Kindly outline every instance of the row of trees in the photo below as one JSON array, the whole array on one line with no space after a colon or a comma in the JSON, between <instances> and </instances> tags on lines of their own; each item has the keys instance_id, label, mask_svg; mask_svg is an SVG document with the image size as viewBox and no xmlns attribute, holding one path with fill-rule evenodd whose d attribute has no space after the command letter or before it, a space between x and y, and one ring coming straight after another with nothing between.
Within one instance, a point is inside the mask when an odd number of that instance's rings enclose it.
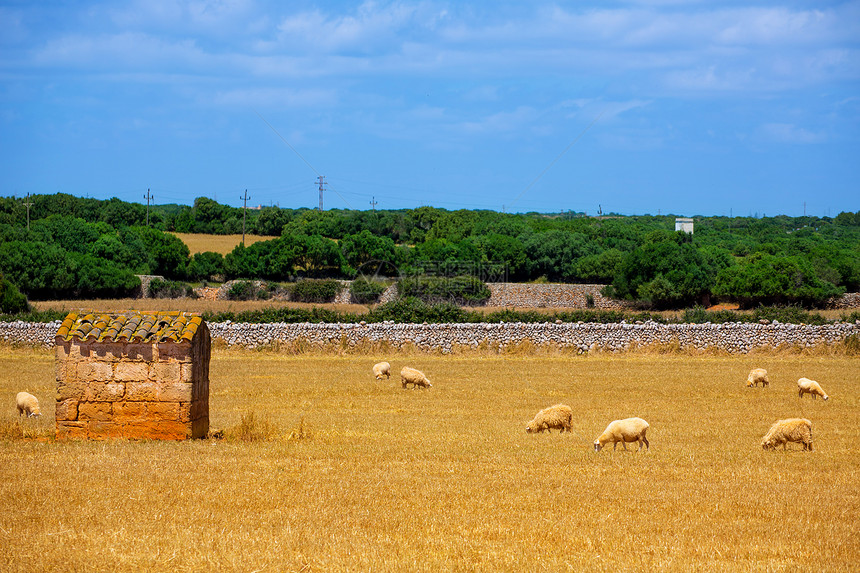
<instances>
[{"instance_id":1,"label":"row of trees","mask_svg":"<svg viewBox=\"0 0 860 573\"><path fill-rule=\"evenodd\" d=\"M201 197L191 206L157 206L150 213L150 226L146 225L146 206L114 200L100 201L60 194L32 197L30 230L25 230L21 201L0 197L0 272L33 298L94 295L106 296L133 288L136 274L160 274L172 280L199 280L218 275L228 278L254 278L281 281L301 276L352 278L377 272L379 260L386 262L381 274L474 274L489 282L497 280L604 283L613 296L644 301L658 308L687 306L717 297L751 305L761 303L799 303L816 306L839 292L860 290L860 213L841 213L833 218L799 217L746 218L698 217L694 236L673 232L674 216L588 218L568 215L506 214L488 211L449 211L428 207L391 211L325 211L267 208L248 212L248 229L274 238L235 249L225 256L212 252L190 255L186 246L168 231L220 233L241 230L241 211ZM499 273L495 263L504 263L505 273Z\"/></svg>"}]
</instances>

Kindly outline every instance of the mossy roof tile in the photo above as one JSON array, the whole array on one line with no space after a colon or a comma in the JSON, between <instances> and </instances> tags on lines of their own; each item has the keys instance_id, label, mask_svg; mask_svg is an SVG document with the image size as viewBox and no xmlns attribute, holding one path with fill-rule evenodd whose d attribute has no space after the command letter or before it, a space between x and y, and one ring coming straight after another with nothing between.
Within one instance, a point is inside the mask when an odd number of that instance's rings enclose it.
<instances>
[{"instance_id":1,"label":"mossy roof tile","mask_svg":"<svg viewBox=\"0 0 860 573\"><path fill-rule=\"evenodd\" d=\"M203 321L199 315L177 311L151 312L131 311L114 313L73 312L68 314L57 331L56 337L65 341L84 340L90 342L124 342L128 341L141 342L186 342L192 340Z\"/></svg>"}]
</instances>

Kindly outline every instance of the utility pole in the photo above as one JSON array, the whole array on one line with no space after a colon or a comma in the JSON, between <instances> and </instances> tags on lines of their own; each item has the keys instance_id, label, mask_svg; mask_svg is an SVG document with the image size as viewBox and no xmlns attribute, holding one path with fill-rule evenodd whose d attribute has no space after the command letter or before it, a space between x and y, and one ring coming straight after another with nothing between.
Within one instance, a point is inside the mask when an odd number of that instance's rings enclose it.
<instances>
[{"instance_id":1,"label":"utility pole","mask_svg":"<svg viewBox=\"0 0 860 573\"><path fill-rule=\"evenodd\" d=\"M319 186L319 211L323 211L323 196L324 188L326 184L324 176L320 175L318 178Z\"/></svg>"},{"instance_id":2,"label":"utility pole","mask_svg":"<svg viewBox=\"0 0 860 573\"><path fill-rule=\"evenodd\" d=\"M243 207L243 221L242 242L242 246L245 247L245 232L246 216L247 200L251 197L249 197L246 189L243 197L239 197L244 200Z\"/></svg>"},{"instance_id":3,"label":"utility pole","mask_svg":"<svg viewBox=\"0 0 860 573\"><path fill-rule=\"evenodd\" d=\"M147 194L143 197L145 198L147 202L146 222L147 228L149 225L149 211L150 201L154 198L150 193L150 189L147 189Z\"/></svg>"},{"instance_id":4,"label":"utility pole","mask_svg":"<svg viewBox=\"0 0 860 573\"><path fill-rule=\"evenodd\" d=\"M27 195L27 199L25 203L24 204L27 210L27 230L29 234L30 228L30 208L33 204L30 200L30 194L28 191Z\"/></svg>"},{"instance_id":5,"label":"utility pole","mask_svg":"<svg viewBox=\"0 0 860 573\"><path fill-rule=\"evenodd\" d=\"M373 212L375 212L375 206L379 203L375 201L375 195L372 199L370 203L372 207Z\"/></svg>"}]
</instances>

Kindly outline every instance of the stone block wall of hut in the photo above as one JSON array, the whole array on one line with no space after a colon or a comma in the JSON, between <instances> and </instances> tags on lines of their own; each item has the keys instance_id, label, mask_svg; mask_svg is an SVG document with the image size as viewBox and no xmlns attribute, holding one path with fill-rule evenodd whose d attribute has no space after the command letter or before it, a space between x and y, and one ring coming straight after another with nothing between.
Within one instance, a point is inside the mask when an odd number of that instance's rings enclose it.
<instances>
[{"instance_id":1,"label":"stone block wall of hut","mask_svg":"<svg viewBox=\"0 0 860 573\"><path fill-rule=\"evenodd\" d=\"M150 342L63 340L58 337L56 343L56 432L58 438L85 439L119 438L179 440L206 437L209 424L209 367L211 348L209 331L204 322L191 340Z\"/></svg>"}]
</instances>

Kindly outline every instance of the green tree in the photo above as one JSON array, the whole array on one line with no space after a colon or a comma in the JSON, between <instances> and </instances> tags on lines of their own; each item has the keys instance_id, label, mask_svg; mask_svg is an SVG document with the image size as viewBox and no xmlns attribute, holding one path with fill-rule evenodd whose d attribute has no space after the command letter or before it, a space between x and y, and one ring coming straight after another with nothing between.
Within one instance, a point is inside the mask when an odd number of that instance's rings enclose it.
<instances>
[{"instance_id":1,"label":"green tree","mask_svg":"<svg viewBox=\"0 0 860 573\"><path fill-rule=\"evenodd\" d=\"M187 245L174 235L162 232L156 229L145 227L134 227L130 229L139 237L149 256L151 273L173 279L180 279L184 277L190 253Z\"/></svg>"},{"instance_id":2,"label":"green tree","mask_svg":"<svg viewBox=\"0 0 860 573\"><path fill-rule=\"evenodd\" d=\"M608 284L612 283L619 271L625 256L623 252L617 249L611 248L594 255L588 255L578 259L575 265L574 273L578 280L588 283Z\"/></svg>"},{"instance_id":3,"label":"green tree","mask_svg":"<svg viewBox=\"0 0 860 573\"><path fill-rule=\"evenodd\" d=\"M426 235L427 239L443 238L454 243L459 242L470 236L479 218L477 211L463 210L458 210L451 212L442 212L436 217Z\"/></svg>"},{"instance_id":4,"label":"green tree","mask_svg":"<svg viewBox=\"0 0 860 573\"><path fill-rule=\"evenodd\" d=\"M281 236L285 225L291 220L290 211L281 209L276 207L267 207L260 210L259 214L256 219L254 227L256 234L267 236Z\"/></svg>"},{"instance_id":5,"label":"green tree","mask_svg":"<svg viewBox=\"0 0 860 573\"><path fill-rule=\"evenodd\" d=\"M0 313L5 314L16 314L30 312L30 306L26 297L19 291L17 287L0 274Z\"/></svg>"},{"instance_id":6,"label":"green tree","mask_svg":"<svg viewBox=\"0 0 860 573\"><path fill-rule=\"evenodd\" d=\"M725 268L718 274L713 294L734 299L746 308L760 304L800 304L808 306L823 304L827 299L844 291L831 283L820 280L810 264L803 259L795 257L783 257L760 253L751 256L735 266Z\"/></svg>"},{"instance_id":7,"label":"green tree","mask_svg":"<svg viewBox=\"0 0 860 573\"><path fill-rule=\"evenodd\" d=\"M393 240L387 237L377 236L365 229L359 233L345 236L340 242L341 251L346 262L354 268L358 268L362 265L371 261L380 261L391 262L395 260L395 245Z\"/></svg>"},{"instance_id":8,"label":"green tree","mask_svg":"<svg viewBox=\"0 0 860 573\"><path fill-rule=\"evenodd\" d=\"M532 277L545 276L551 280L565 280L575 277L575 264L579 258L599 253L599 247L589 240L587 236L581 233L567 232L557 229L533 234L527 238L524 244L528 262L528 275Z\"/></svg>"},{"instance_id":9,"label":"green tree","mask_svg":"<svg viewBox=\"0 0 860 573\"><path fill-rule=\"evenodd\" d=\"M318 275L327 269L333 270L341 268L343 261L341 253L336 242L330 239L322 237L318 235L304 236L300 240L303 248L298 254L298 265L311 275Z\"/></svg>"},{"instance_id":10,"label":"green tree","mask_svg":"<svg viewBox=\"0 0 860 573\"><path fill-rule=\"evenodd\" d=\"M207 251L200 253L195 253L188 264L187 273L188 278L192 280L206 280L215 275L221 275L225 273L225 265L224 258L221 254L216 252Z\"/></svg>"},{"instance_id":11,"label":"green tree","mask_svg":"<svg viewBox=\"0 0 860 573\"><path fill-rule=\"evenodd\" d=\"M0 244L0 273L30 297L38 299L57 298L72 292L76 285L76 278L68 252L54 245L41 242L12 241Z\"/></svg>"},{"instance_id":12,"label":"green tree","mask_svg":"<svg viewBox=\"0 0 860 573\"><path fill-rule=\"evenodd\" d=\"M714 282L711 270L702 256L691 243L683 242L682 237L667 235L662 238L658 236L649 236L646 243L624 257L618 274L612 282L616 295L624 298L645 300L651 302L655 307L664 308L700 303L709 295Z\"/></svg>"},{"instance_id":13,"label":"green tree","mask_svg":"<svg viewBox=\"0 0 860 573\"><path fill-rule=\"evenodd\" d=\"M480 237L479 245L487 262L501 262L506 264L508 275L512 280L518 280L527 276L528 257L525 248L520 240L511 236L494 233Z\"/></svg>"},{"instance_id":14,"label":"green tree","mask_svg":"<svg viewBox=\"0 0 860 573\"><path fill-rule=\"evenodd\" d=\"M140 286L140 280L132 273L126 269L123 269L108 261L98 259L90 255L78 253L70 253L69 257L75 278L74 296L86 298L122 298L130 296L132 292Z\"/></svg>"},{"instance_id":15,"label":"green tree","mask_svg":"<svg viewBox=\"0 0 860 573\"><path fill-rule=\"evenodd\" d=\"M102 232L109 231L110 227L88 223L81 218L57 215L52 215L48 217L31 223L32 235L34 239L57 245L66 250L84 253L89 249L91 244L97 240Z\"/></svg>"},{"instance_id":16,"label":"green tree","mask_svg":"<svg viewBox=\"0 0 860 573\"><path fill-rule=\"evenodd\" d=\"M127 226L146 225L146 207L138 203L127 203L116 198L112 198L101 205L100 220L116 228Z\"/></svg>"}]
</instances>

